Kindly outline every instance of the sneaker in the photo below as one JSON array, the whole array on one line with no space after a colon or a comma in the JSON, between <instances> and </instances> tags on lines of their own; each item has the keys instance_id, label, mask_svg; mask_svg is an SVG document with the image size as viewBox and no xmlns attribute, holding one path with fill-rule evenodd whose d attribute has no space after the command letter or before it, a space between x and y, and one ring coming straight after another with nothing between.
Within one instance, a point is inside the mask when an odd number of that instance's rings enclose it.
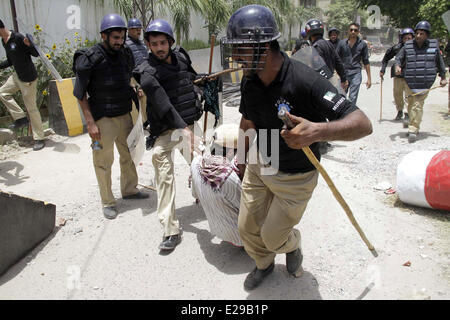
<instances>
[{"instance_id":1,"label":"sneaker","mask_svg":"<svg viewBox=\"0 0 450 320\"><path fill-rule=\"evenodd\" d=\"M301 252L300 248L299 248L291 252L287 253L286 254L286 267L289 274L294 276L295 277L300 277L302 273L303 270L301 265L302 265L303 256Z\"/></svg>"},{"instance_id":2,"label":"sneaker","mask_svg":"<svg viewBox=\"0 0 450 320\"><path fill-rule=\"evenodd\" d=\"M403 123L403 127L406 128L409 126L409 118L408 113L406 113L404 114Z\"/></svg>"},{"instance_id":3,"label":"sneaker","mask_svg":"<svg viewBox=\"0 0 450 320\"><path fill-rule=\"evenodd\" d=\"M394 120L396 121L400 121L401 120L403 116L403 112L402 111L398 111L398 112Z\"/></svg>"},{"instance_id":4,"label":"sneaker","mask_svg":"<svg viewBox=\"0 0 450 320\"><path fill-rule=\"evenodd\" d=\"M44 140L36 140L33 147L33 150L36 151L40 150L44 148L45 144Z\"/></svg>"},{"instance_id":5,"label":"sneaker","mask_svg":"<svg viewBox=\"0 0 450 320\"><path fill-rule=\"evenodd\" d=\"M259 286L262 282L269 274L273 272L274 268L274 264L272 261L272 264L267 268L262 270L255 267L255 269L250 273L247 276L244 283L244 288L247 290L252 290Z\"/></svg>"},{"instance_id":6,"label":"sneaker","mask_svg":"<svg viewBox=\"0 0 450 320\"><path fill-rule=\"evenodd\" d=\"M163 240L159 246L159 249L164 250L173 250L181 241L181 236L178 234L169 236L163 238Z\"/></svg>"},{"instance_id":7,"label":"sneaker","mask_svg":"<svg viewBox=\"0 0 450 320\"><path fill-rule=\"evenodd\" d=\"M108 219L115 219L117 217L118 211L117 213L117 208L114 206L110 206L112 207L104 207L103 210L104 217Z\"/></svg>"},{"instance_id":8,"label":"sneaker","mask_svg":"<svg viewBox=\"0 0 450 320\"><path fill-rule=\"evenodd\" d=\"M408 142L410 143L414 143L417 139L417 134L415 133L411 133L411 131L408 135Z\"/></svg>"},{"instance_id":9,"label":"sneaker","mask_svg":"<svg viewBox=\"0 0 450 320\"><path fill-rule=\"evenodd\" d=\"M149 198L149 194L143 193L139 191L138 193L132 195L124 196L123 195L123 199L127 199L125 200L132 199L145 199Z\"/></svg>"},{"instance_id":10,"label":"sneaker","mask_svg":"<svg viewBox=\"0 0 450 320\"><path fill-rule=\"evenodd\" d=\"M28 121L27 117L24 117L14 121L15 122L8 127L11 129L16 129L29 125L29 121Z\"/></svg>"}]
</instances>

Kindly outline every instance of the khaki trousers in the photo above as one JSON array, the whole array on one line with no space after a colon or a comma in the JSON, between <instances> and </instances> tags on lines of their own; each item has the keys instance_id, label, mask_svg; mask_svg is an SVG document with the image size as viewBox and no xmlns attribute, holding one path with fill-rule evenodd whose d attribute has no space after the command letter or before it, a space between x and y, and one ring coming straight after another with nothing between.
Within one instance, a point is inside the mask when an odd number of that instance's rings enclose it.
<instances>
[{"instance_id":1,"label":"khaki trousers","mask_svg":"<svg viewBox=\"0 0 450 320\"><path fill-rule=\"evenodd\" d=\"M404 93L406 90L407 85L405 80L403 79L405 78L400 78L394 77L393 80L393 93L397 111L403 111L405 102L404 99Z\"/></svg>"},{"instance_id":2,"label":"khaki trousers","mask_svg":"<svg viewBox=\"0 0 450 320\"><path fill-rule=\"evenodd\" d=\"M428 91L427 93L414 96L407 99L407 106L409 118L409 123L408 132L418 134L423 115L423 109L425 100L428 95ZM402 80L405 81L405 91L407 95L415 94L409 87L404 79Z\"/></svg>"},{"instance_id":3,"label":"khaki trousers","mask_svg":"<svg viewBox=\"0 0 450 320\"><path fill-rule=\"evenodd\" d=\"M111 187L111 169L114 159L114 143L120 155L120 183L122 196L126 196L135 194L139 192L137 188L138 180L137 172L129 151L127 143L127 138L133 126L131 115L128 113L124 115L112 118L104 117L96 122L101 134L100 144L102 145L102 150L93 150L93 159L94 167L100 191L101 200L104 207L115 206L116 202Z\"/></svg>"},{"instance_id":4,"label":"khaki trousers","mask_svg":"<svg viewBox=\"0 0 450 320\"><path fill-rule=\"evenodd\" d=\"M189 165L191 163L189 146L184 141L180 142L178 139L182 130L168 130L157 138L154 145L153 150L152 162L155 169L155 180L157 192L157 209L158 217L164 231L164 237L179 234L180 232L179 222L175 214L175 197L176 191L175 187L174 166L174 160L175 150L178 149ZM194 132L194 125L187 127Z\"/></svg>"},{"instance_id":5,"label":"khaki trousers","mask_svg":"<svg viewBox=\"0 0 450 320\"><path fill-rule=\"evenodd\" d=\"M14 72L0 89L0 99L4 104L11 115L14 121L26 117L26 113L19 106L12 96L15 93L20 90L28 113L33 133L34 140L44 140L44 134L41 116L36 103L36 92L38 79L31 82L22 82L18 77L16 73Z\"/></svg>"},{"instance_id":6,"label":"khaki trousers","mask_svg":"<svg viewBox=\"0 0 450 320\"><path fill-rule=\"evenodd\" d=\"M293 227L298 224L317 184L319 174L317 170L306 173L291 174L281 173L274 175L261 175L260 170L264 167L258 164L248 164L242 183L242 191L240 209L238 221L238 229L246 251L255 262L258 269L265 269L273 262L276 254L291 252L301 247L300 243L301 239L300 232Z\"/></svg>"}]
</instances>

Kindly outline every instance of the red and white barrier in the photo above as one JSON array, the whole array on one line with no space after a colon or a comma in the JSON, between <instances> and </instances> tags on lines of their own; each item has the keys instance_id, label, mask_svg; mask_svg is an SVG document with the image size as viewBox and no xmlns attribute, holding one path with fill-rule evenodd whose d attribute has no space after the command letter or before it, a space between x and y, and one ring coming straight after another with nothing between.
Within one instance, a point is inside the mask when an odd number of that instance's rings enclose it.
<instances>
[{"instance_id":1,"label":"red and white barrier","mask_svg":"<svg viewBox=\"0 0 450 320\"><path fill-rule=\"evenodd\" d=\"M450 150L437 151L414 151L406 155L399 164L397 170L397 190L399 197L402 202L418 206L430 208L450 211Z\"/></svg>"}]
</instances>

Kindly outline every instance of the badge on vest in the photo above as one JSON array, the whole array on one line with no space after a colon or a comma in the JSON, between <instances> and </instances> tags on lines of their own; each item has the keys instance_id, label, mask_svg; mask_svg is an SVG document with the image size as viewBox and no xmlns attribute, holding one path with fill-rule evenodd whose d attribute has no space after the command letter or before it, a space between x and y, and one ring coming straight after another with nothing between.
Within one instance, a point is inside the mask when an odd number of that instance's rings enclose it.
<instances>
[{"instance_id":1,"label":"badge on vest","mask_svg":"<svg viewBox=\"0 0 450 320\"><path fill-rule=\"evenodd\" d=\"M336 95L335 93L328 91L323 97L324 99L330 101L328 102L332 102L332 100Z\"/></svg>"},{"instance_id":2,"label":"badge on vest","mask_svg":"<svg viewBox=\"0 0 450 320\"><path fill-rule=\"evenodd\" d=\"M285 108L287 112L290 112L292 108L289 102L283 98L279 98L281 99L278 99L275 105L279 111L283 108Z\"/></svg>"},{"instance_id":3,"label":"badge on vest","mask_svg":"<svg viewBox=\"0 0 450 320\"><path fill-rule=\"evenodd\" d=\"M428 50L427 48L427 53L435 53L436 52L436 48L429 48Z\"/></svg>"}]
</instances>

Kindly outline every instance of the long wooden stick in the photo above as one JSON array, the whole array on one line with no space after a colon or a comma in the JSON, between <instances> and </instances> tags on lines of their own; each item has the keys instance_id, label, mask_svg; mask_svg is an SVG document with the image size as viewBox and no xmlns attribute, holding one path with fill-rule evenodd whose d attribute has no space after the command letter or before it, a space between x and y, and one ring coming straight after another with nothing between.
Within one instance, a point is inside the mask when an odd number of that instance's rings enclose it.
<instances>
[{"instance_id":1,"label":"long wooden stick","mask_svg":"<svg viewBox=\"0 0 450 320\"><path fill-rule=\"evenodd\" d=\"M406 99L414 96L426 93L430 91L441 87L442 86L437 86L433 87L429 89L424 90L413 94L411 94L407 96L406 95Z\"/></svg>"},{"instance_id":2,"label":"long wooden stick","mask_svg":"<svg viewBox=\"0 0 450 320\"><path fill-rule=\"evenodd\" d=\"M357 222L350 208L340 193L337 189L333 182L324 168L317 159L314 154L309 147L301 148L311 162L321 174L331 190L333 194L339 203L346 213L352 224L355 228L366 245L373 255L377 258L378 254L373 246L369 241L365 235L363 231Z\"/></svg>"},{"instance_id":3,"label":"long wooden stick","mask_svg":"<svg viewBox=\"0 0 450 320\"><path fill-rule=\"evenodd\" d=\"M382 94L383 90L382 92L383 84L383 78L381 79L380 92L380 119L379 119L381 122L382 118Z\"/></svg>"},{"instance_id":4,"label":"long wooden stick","mask_svg":"<svg viewBox=\"0 0 450 320\"><path fill-rule=\"evenodd\" d=\"M231 68L229 69L223 70L213 74L209 75L205 77L207 79L211 79L216 78L220 76L225 74L242 70L242 68ZM201 83L204 79L204 78L200 78L196 80L195 79L194 84L196 84Z\"/></svg>"},{"instance_id":5,"label":"long wooden stick","mask_svg":"<svg viewBox=\"0 0 450 320\"><path fill-rule=\"evenodd\" d=\"M310 161L323 177L327 183L333 194L346 213L352 224L356 229L360 236L374 256L377 258L378 254L373 246L369 241L354 217L354 216L348 205L344 199L335 186L333 182L325 170L309 147L303 147L302 149ZM294 128L294 124L290 119L286 112L286 109L282 108L278 113L278 116L284 123L289 130Z\"/></svg>"},{"instance_id":6,"label":"long wooden stick","mask_svg":"<svg viewBox=\"0 0 450 320\"><path fill-rule=\"evenodd\" d=\"M212 66L213 56L215 41L215 36L213 33L211 36L211 48L210 52L209 69L208 74L211 74L212 70ZM206 142L206 133L207 127L208 111L205 110L204 117L203 139L203 141L204 145Z\"/></svg>"}]
</instances>

